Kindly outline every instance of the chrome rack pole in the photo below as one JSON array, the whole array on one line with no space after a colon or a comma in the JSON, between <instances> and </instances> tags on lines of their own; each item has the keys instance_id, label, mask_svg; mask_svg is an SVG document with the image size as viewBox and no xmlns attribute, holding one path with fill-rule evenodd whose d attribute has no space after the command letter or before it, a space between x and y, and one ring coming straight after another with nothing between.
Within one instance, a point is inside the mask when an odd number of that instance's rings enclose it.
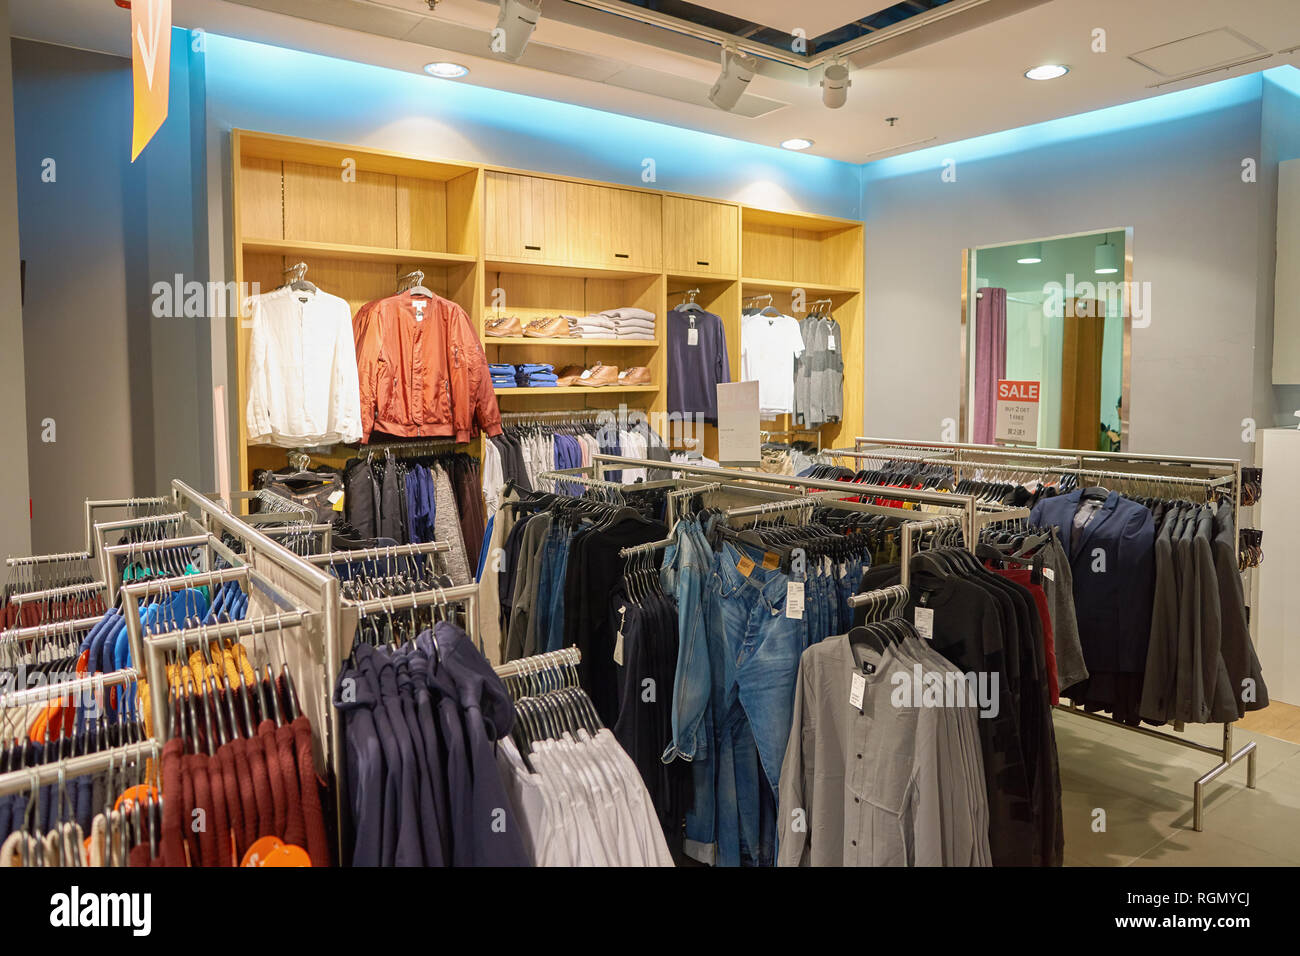
<instances>
[{"instance_id":1,"label":"chrome rack pole","mask_svg":"<svg viewBox=\"0 0 1300 956\"><path fill-rule=\"evenodd\" d=\"M119 767L129 762L147 758L157 759L162 751L156 741L148 740L95 753L0 774L0 797L29 791L34 786L39 787L80 776L99 772L112 766Z\"/></svg>"},{"instance_id":2,"label":"chrome rack pole","mask_svg":"<svg viewBox=\"0 0 1300 956\"><path fill-rule=\"evenodd\" d=\"M523 676L540 670L571 666L576 666L581 660L580 648L575 647L566 647L558 650L519 659L494 667L495 674L503 678Z\"/></svg>"},{"instance_id":3,"label":"chrome rack pole","mask_svg":"<svg viewBox=\"0 0 1300 956\"><path fill-rule=\"evenodd\" d=\"M98 691L130 683L138 679L140 673L133 667L111 672L53 682L0 694L0 709L19 708L51 701L58 698L70 698L85 691Z\"/></svg>"},{"instance_id":4,"label":"chrome rack pole","mask_svg":"<svg viewBox=\"0 0 1300 956\"><path fill-rule=\"evenodd\" d=\"M308 556L305 560L313 564L327 564L344 563L372 558L393 558L421 554L434 554L450 552L451 548L448 543L435 541L413 544L350 550L333 551L323 554Z\"/></svg>"},{"instance_id":5,"label":"chrome rack pole","mask_svg":"<svg viewBox=\"0 0 1300 956\"><path fill-rule=\"evenodd\" d=\"M25 641L50 636L88 631L102 620L102 615L62 621L50 622L43 624L0 631L0 644Z\"/></svg>"},{"instance_id":6,"label":"chrome rack pole","mask_svg":"<svg viewBox=\"0 0 1300 956\"><path fill-rule=\"evenodd\" d=\"M914 552L913 547L916 540L916 536L929 530L935 530L946 527L951 527L955 524L961 525L957 519L945 516L916 522L904 522L902 530L902 549L900 559L900 585L910 591L910 560ZM973 548L972 544L967 540L966 547Z\"/></svg>"},{"instance_id":7,"label":"chrome rack pole","mask_svg":"<svg viewBox=\"0 0 1300 956\"><path fill-rule=\"evenodd\" d=\"M479 585L475 583L454 587L422 591L411 594L370 599L347 603L348 607L357 610L362 614L400 610L424 606L460 604L465 605L466 632L475 647L480 647L478 639L478 607Z\"/></svg>"},{"instance_id":8,"label":"chrome rack pole","mask_svg":"<svg viewBox=\"0 0 1300 956\"><path fill-rule=\"evenodd\" d=\"M901 605L905 605L910 598L910 591L905 585L892 585L884 588L851 595L847 602L851 608L873 608L879 604L897 601Z\"/></svg>"},{"instance_id":9,"label":"chrome rack pole","mask_svg":"<svg viewBox=\"0 0 1300 956\"><path fill-rule=\"evenodd\" d=\"M93 516L95 511L102 510L148 506L167 506L175 503L173 497L161 496L154 497L107 499L85 499L84 504L84 523L86 538L86 551L91 558L95 557L93 532L94 528Z\"/></svg>"},{"instance_id":10,"label":"chrome rack pole","mask_svg":"<svg viewBox=\"0 0 1300 956\"><path fill-rule=\"evenodd\" d=\"M784 486L794 490L836 491L845 497L855 497L864 495L940 506L947 510L958 508L964 511L963 528L968 547L972 549L977 525L977 499L973 496L914 489L877 486L736 470L670 463L602 454L593 455L591 469L601 477L606 468L652 468L705 477L710 480L729 483L758 483Z\"/></svg>"}]
</instances>

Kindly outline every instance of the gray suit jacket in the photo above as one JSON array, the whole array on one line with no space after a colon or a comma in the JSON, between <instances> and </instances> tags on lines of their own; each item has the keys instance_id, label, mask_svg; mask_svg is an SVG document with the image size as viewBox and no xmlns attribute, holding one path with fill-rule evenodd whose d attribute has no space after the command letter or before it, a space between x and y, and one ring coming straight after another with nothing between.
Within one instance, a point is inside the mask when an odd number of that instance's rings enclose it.
<instances>
[{"instance_id":1,"label":"gray suit jacket","mask_svg":"<svg viewBox=\"0 0 1300 956\"><path fill-rule=\"evenodd\" d=\"M1250 638L1245 609L1243 589L1237 561L1238 546L1231 502L1223 502L1216 515L1213 553L1223 624L1220 652L1238 715L1269 706L1269 699L1259 663Z\"/></svg>"},{"instance_id":2,"label":"gray suit jacket","mask_svg":"<svg viewBox=\"0 0 1300 956\"><path fill-rule=\"evenodd\" d=\"M1139 713L1143 719L1155 723L1163 723L1170 719L1173 708L1178 653L1179 581L1173 554L1173 532L1179 512L1172 507L1165 514L1154 544L1156 574L1151 631Z\"/></svg>"}]
</instances>

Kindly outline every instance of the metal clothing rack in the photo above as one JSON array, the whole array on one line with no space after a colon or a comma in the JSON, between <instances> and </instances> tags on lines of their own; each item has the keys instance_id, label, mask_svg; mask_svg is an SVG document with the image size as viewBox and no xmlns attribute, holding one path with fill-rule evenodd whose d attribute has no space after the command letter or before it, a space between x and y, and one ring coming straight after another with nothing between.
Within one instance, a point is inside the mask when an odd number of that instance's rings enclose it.
<instances>
[{"instance_id":1,"label":"metal clothing rack","mask_svg":"<svg viewBox=\"0 0 1300 956\"><path fill-rule=\"evenodd\" d=\"M903 585L892 585L884 588L851 595L848 600L848 605L853 608L864 608L869 611L881 605L892 605L897 612L910 600L910 589Z\"/></svg>"},{"instance_id":2,"label":"metal clothing rack","mask_svg":"<svg viewBox=\"0 0 1300 956\"><path fill-rule=\"evenodd\" d=\"M379 442L361 446L359 450L372 454L382 450L386 456L401 456L416 457L426 454L435 455L442 452L454 450L458 444L454 438L432 438L419 441L405 442Z\"/></svg>"},{"instance_id":3,"label":"metal clothing rack","mask_svg":"<svg viewBox=\"0 0 1300 956\"><path fill-rule=\"evenodd\" d=\"M877 449L869 457L880 457L879 448L943 450L952 453L951 465L966 467L979 464L976 457L1006 457L1036 461L1046 459L1071 462L1076 468L1087 468L1089 462L1113 463L1117 465L1154 465L1179 469L1196 469L1214 476L1231 475L1234 507L1234 526L1240 527L1241 462L1237 459L1129 452L1116 452L1018 446L1004 446L968 443L856 436L853 451L834 450L831 454L852 456L873 447ZM991 468L994 463L990 462L985 465Z\"/></svg>"},{"instance_id":4,"label":"metal clothing rack","mask_svg":"<svg viewBox=\"0 0 1300 956\"><path fill-rule=\"evenodd\" d=\"M544 671L577 666L581 660L581 650L575 646L517 659L494 667L495 674L502 678L528 677Z\"/></svg>"},{"instance_id":5,"label":"metal clothing rack","mask_svg":"<svg viewBox=\"0 0 1300 956\"><path fill-rule=\"evenodd\" d=\"M1210 489L1229 486L1233 501L1234 526L1239 526L1241 475L1241 462L1235 459L1155 454L1058 449L1015 448L965 443L934 442L858 436L852 450L835 450L830 454L854 457L881 457L881 451L867 452L868 448L936 449L951 452L954 457L944 463L957 467L997 467L998 462L968 460L975 457L1004 456L1016 461L1071 460L1074 466L1050 467L1044 470L1123 480L1198 484ZM1221 747L1209 746L1172 734L1139 726L1134 727L1085 710L1073 702L1056 705L1056 709L1217 757L1220 762L1195 781L1193 789L1193 829L1200 833L1204 828L1204 790L1210 783L1244 759L1247 766L1247 788L1256 788L1256 743L1252 741L1233 751L1233 722L1223 722ZM1100 470L1087 467L1090 462L1158 466L1221 473L1216 475L1156 474L1117 470ZM1175 721L1174 732L1182 733L1184 725Z\"/></svg>"},{"instance_id":6,"label":"metal clothing rack","mask_svg":"<svg viewBox=\"0 0 1300 956\"><path fill-rule=\"evenodd\" d=\"M10 709L50 702L62 698L69 698L87 691L99 692L102 697L102 690L130 683L138 679L138 671L134 668L125 668L120 670L64 680L0 694L0 709Z\"/></svg>"},{"instance_id":7,"label":"metal clothing rack","mask_svg":"<svg viewBox=\"0 0 1300 956\"><path fill-rule=\"evenodd\" d=\"M435 541L421 543L350 550L337 550L309 556L305 560L316 565L330 565L378 558L391 559L414 555L446 553L451 551L451 547L448 543Z\"/></svg>"},{"instance_id":8,"label":"metal clothing rack","mask_svg":"<svg viewBox=\"0 0 1300 956\"><path fill-rule=\"evenodd\" d=\"M153 739L87 755L66 759L0 774L0 796L31 792L35 789L79 776L96 773L146 759L158 760L162 750Z\"/></svg>"},{"instance_id":9,"label":"metal clothing rack","mask_svg":"<svg viewBox=\"0 0 1300 956\"><path fill-rule=\"evenodd\" d=\"M90 557L95 558L94 516L98 511L126 509L135 510L143 507L156 508L171 506L175 503L171 497L162 496L138 497L111 499L88 499L83 502L86 551Z\"/></svg>"},{"instance_id":10,"label":"metal clothing rack","mask_svg":"<svg viewBox=\"0 0 1300 956\"><path fill-rule=\"evenodd\" d=\"M87 632L102 620L102 614L75 619L48 623L0 631L0 644L26 642L48 637L56 637L62 635Z\"/></svg>"},{"instance_id":11,"label":"metal clothing rack","mask_svg":"<svg viewBox=\"0 0 1300 956\"><path fill-rule=\"evenodd\" d=\"M859 484L673 463L666 467L675 472L702 477L729 486L776 485L829 502L848 497L869 496L927 505L944 514L959 514L966 547L973 551L981 528L990 523L1028 516L1028 509L1010 509L979 502L974 496L898 487ZM628 457L599 454L594 456L589 470L602 475L606 469L665 467L664 463ZM864 502L843 502L855 510L898 516L909 514L907 510ZM833 492L837 494L817 494L817 492Z\"/></svg>"}]
</instances>

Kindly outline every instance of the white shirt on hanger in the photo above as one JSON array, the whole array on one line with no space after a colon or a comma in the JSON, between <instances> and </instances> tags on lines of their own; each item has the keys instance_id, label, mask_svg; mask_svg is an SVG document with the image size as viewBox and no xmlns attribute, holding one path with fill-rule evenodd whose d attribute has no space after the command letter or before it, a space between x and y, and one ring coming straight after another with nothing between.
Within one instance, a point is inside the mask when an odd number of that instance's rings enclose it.
<instances>
[{"instance_id":1,"label":"white shirt on hanger","mask_svg":"<svg viewBox=\"0 0 1300 956\"><path fill-rule=\"evenodd\" d=\"M293 291L288 288L249 298L252 329L248 360L249 393L246 414L249 443L296 447L357 442L362 434L359 384L350 305L342 298L323 292Z\"/></svg>"},{"instance_id":2,"label":"white shirt on hanger","mask_svg":"<svg viewBox=\"0 0 1300 956\"><path fill-rule=\"evenodd\" d=\"M805 349L799 322L789 315L765 315L759 313L742 319L741 336L741 381L759 381L759 396L760 416L767 417L794 413L794 390L795 362Z\"/></svg>"}]
</instances>

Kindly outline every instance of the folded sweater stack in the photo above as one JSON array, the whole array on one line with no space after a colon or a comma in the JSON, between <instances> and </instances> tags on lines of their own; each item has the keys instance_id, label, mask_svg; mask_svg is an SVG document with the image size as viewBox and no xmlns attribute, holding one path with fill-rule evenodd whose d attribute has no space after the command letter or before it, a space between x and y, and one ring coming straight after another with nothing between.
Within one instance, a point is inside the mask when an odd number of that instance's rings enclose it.
<instances>
[{"instance_id":1,"label":"folded sweater stack","mask_svg":"<svg viewBox=\"0 0 1300 956\"><path fill-rule=\"evenodd\" d=\"M580 335L587 338L609 338L651 340L655 334L655 317L654 313L638 308L629 307L620 309L608 310L583 317L579 321Z\"/></svg>"}]
</instances>

